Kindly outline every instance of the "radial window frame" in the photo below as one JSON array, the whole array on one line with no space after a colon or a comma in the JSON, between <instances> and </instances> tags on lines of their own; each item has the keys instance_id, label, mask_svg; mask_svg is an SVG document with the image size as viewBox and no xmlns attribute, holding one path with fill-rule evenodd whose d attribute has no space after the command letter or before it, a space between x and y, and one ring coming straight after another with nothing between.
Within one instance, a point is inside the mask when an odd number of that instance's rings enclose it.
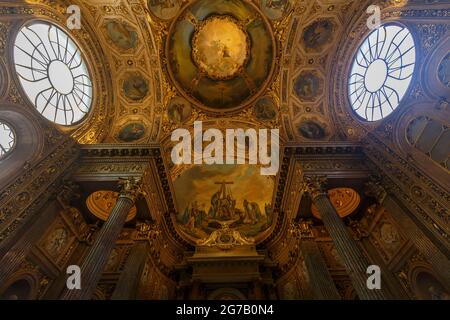
<instances>
[{"instance_id":1,"label":"radial window frame","mask_svg":"<svg viewBox=\"0 0 450 320\"><path fill-rule=\"evenodd\" d=\"M410 28L408 26L394 22L388 22L367 34L359 44L351 62L351 65L347 79L347 91L349 104L354 114L361 120L368 122L374 122L382 120L389 116L399 107L410 90L416 73L418 47ZM374 87L372 91L367 88L366 77L371 66L376 62L382 61L386 70L381 70L375 66L370 72L372 76L370 85ZM384 75L384 79L381 84L380 78L374 79L373 74L379 77L380 73ZM380 30L383 30L385 36L380 40ZM398 35L402 35L400 41L394 42ZM406 40L406 49L401 47ZM376 39L375 43L371 43L372 37ZM405 55L408 61L403 64ZM369 92L369 99L365 98ZM363 68L364 74L360 73ZM379 62L379 66L384 67ZM366 57L367 53L371 56ZM367 113L371 110L371 114ZM358 58L363 59L358 61ZM362 61L365 65L361 64Z\"/></svg>"},{"instance_id":2,"label":"radial window frame","mask_svg":"<svg viewBox=\"0 0 450 320\"><path fill-rule=\"evenodd\" d=\"M33 19L20 26L14 40L13 57L16 77L29 101L44 118L60 126L68 128L75 126L85 121L92 110L95 96L94 84L92 77L91 66L82 48L70 32L56 22L40 19ZM67 83L60 81L57 89L51 79L50 68L52 64L59 70L72 77L72 85L70 92L62 92L62 89L67 90ZM23 47L24 43L18 43L19 37L23 37L21 41L26 41L26 45L34 49L31 53L26 51L27 47ZM31 28L36 25L40 28L47 28L45 34L39 33ZM23 56L28 56L29 64L23 63ZM42 88L32 87L33 84L38 84ZM32 34L35 39L30 39ZM19 59L18 52L22 55Z\"/></svg>"},{"instance_id":3,"label":"radial window frame","mask_svg":"<svg viewBox=\"0 0 450 320\"><path fill-rule=\"evenodd\" d=\"M9 145L7 151L2 143L0 138L0 161L4 160L5 159L12 154L12 153L17 145L17 144L18 137L16 131L12 125L7 121L3 119L0 119L0 131L2 131L4 126L6 126L10 132L9 135L12 139L12 146L10 140Z\"/></svg>"}]
</instances>

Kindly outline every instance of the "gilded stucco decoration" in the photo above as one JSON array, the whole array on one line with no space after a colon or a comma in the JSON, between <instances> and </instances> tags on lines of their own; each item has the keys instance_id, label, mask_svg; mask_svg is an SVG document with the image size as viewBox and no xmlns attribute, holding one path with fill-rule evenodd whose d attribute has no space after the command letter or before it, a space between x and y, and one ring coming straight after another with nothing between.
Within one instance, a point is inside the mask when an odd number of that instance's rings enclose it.
<instances>
[{"instance_id":1,"label":"gilded stucco decoration","mask_svg":"<svg viewBox=\"0 0 450 320\"><path fill-rule=\"evenodd\" d=\"M88 196L86 201L86 205L88 209L94 216L103 221L106 221L114 207L116 203L119 196L118 192L103 190L97 191ZM137 210L134 206L130 211L125 221L130 221L136 217Z\"/></svg>"},{"instance_id":2,"label":"gilded stucco decoration","mask_svg":"<svg viewBox=\"0 0 450 320\"><path fill-rule=\"evenodd\" d=\"M353 189L349 188L334 188L329 190L328 191L328 195L332 204L341 218L348 216L355 212L359 206L361 202L361 198L357 191ZM316 218L320 218L320 214L315 205L311 205L311 211Z\"/></svg>"}]
</instances>

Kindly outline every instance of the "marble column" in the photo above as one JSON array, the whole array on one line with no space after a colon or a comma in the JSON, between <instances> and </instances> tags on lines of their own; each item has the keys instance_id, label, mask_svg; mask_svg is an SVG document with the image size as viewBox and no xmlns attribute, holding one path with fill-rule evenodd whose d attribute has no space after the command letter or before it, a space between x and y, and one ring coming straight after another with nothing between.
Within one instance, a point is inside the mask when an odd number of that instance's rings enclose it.
<instances>
[{"instance_id":1,"label":"marble column","mask_svg":"<svg viewBox=\"0 0 450 320\"><path fill-rule=\"evenodd\" d=\"M361 249L352 237L346 227L330 200L326 188L325 190L326 181L326 177L306 177L303 187L303 192L308 193L320 213L323 222L332 239L337 251L352 282L354 288L361 300L378 300L386 298L381 290L367 288L367 280L369 275L366 273L368 265L371 265L363 253Z\"/></svg>"},{"instance_id":2,"label":"marble column","mask_svg":"<svg viewBox=\"0 0 450 320\"><path fill-rule=\"evenodd\" d=\"M81 289L75 289L71 290L67 289L62 294L61 299L72 300L87 300L91 298L96 289L97 284L101 277L110 255L114 247L126 220L127 215L134 205L136 198L142 195L141 185L138 180L133 178L120 181L121 189L119 196L115 205L108 218L100 230L87 254L84 258L80 267L81 271Z\"/></svg>"},{"instance_id":3,"label":"marble column","mask_svg":"<svg viewBox=\"0 0 450 320\"><path fill-rule=\"evenodd\" d=\"M111 300L136 300L136 295L137 289L141 276L142 271L147 257L147 250L148 245L146 241L139 241L133 246L125 264L125 266L119 278L118 282L112 295Z\"/></svg>"},{"instance_id":4,"label":"marble column","mask_svg":"<svg viewBox=\"0 0 450 320\"><path fill-rule=\"evenodd\" d=\"M326 264L323 258L319 248L315 240L311 227L311 222L303 221L293 226L294 231L299 241L301 250L305 263L306 269L315 298L319 300L340 300L341 297L336 288L333 280L329 272Z\"/></svg>"}]
</instances>

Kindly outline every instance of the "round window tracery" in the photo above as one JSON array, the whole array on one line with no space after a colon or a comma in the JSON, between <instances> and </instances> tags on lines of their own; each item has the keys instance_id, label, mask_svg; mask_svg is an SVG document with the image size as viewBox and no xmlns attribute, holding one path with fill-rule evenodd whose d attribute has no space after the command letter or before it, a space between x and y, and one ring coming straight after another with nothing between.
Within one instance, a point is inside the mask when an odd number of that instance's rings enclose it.
<instances>
[{"instance_id":1,"label":"round window tracery","mask_svg":"<svg viewBox=\"0 0 450 320\"><path fill-rule=\"evenodd\" d=\"M16 141L16 136L14 132L10 126L6 123L0 120L0 160L4 158L8 154L12 151L15 145Z\"/></svg>"},{"instance_id":2,"label":"round window tracery","mask_svg":"<svg viewBox=\"0 0 450 320\"><path fill-rule=\"evenodd\" d=\"M369 34L359 48L354 59L348 83L350 104L357 115L367 121L376 121L384 118L393 112L399 105L407 90L412 79L416 58L414 41L408 28L399 25L389 24L380 27Z\"/></svg>"},{"instance_id":3,"label":"round window tracery","mask_svg":"<svg viewBox=\"0 0 450 320\"><path fill-rule=\"evenodd\" d=\"M14 49L15 68L22 86L29 99L43 116L49 120L59 124L67 126L75 124L83 119L89 112L92 102L92 84L88 69L79 48L67 33L55 25L46 22L38 21L25 26L20 30L16 38Z\"/></svg>"}]
</instances>

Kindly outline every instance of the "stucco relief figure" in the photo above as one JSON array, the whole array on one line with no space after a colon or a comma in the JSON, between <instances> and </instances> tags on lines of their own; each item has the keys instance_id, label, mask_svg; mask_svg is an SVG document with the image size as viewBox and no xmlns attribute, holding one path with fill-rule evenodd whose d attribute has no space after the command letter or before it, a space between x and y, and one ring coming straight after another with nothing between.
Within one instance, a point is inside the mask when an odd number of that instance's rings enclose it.
<instances>
[{"instance_id":1,"label":"stucco relief figure","mask_svg":"<svg viewBox=\"0 0 450 320\"><path fill-rule=\"evenodd\" d=\"M125 50L131 49L136 47L138 39L137 33L130 27L123 23L115 21L108 21L105 25L108 35L112 42L118 47Z\"/></svg>"},{"instance_id":2,"label":"stucco relief figure","mask_svg":"<svg viewBox=\"0 0 450 320\"><path fill-rule=\"evenodd\" d=\"M392 224L388 223L384 223L381 227L380 229L380 233L382 241L387 244L392 244L399 241L399 235L397 230Z\"/></svg>"},{"instance_id":3,"label":"stucco relief figure","mask_svg":"<svg viewBox=\"0 0 450 320\"><path fill-rule=\"evenodd\" d=\"M63 227L58 227L51 233L46 242L44 246L45 250L51 255L54 256L58 256L58 255L64 247L67 242L68 238L68 234L67 230Z\"/></svg>"}]
</instances>

